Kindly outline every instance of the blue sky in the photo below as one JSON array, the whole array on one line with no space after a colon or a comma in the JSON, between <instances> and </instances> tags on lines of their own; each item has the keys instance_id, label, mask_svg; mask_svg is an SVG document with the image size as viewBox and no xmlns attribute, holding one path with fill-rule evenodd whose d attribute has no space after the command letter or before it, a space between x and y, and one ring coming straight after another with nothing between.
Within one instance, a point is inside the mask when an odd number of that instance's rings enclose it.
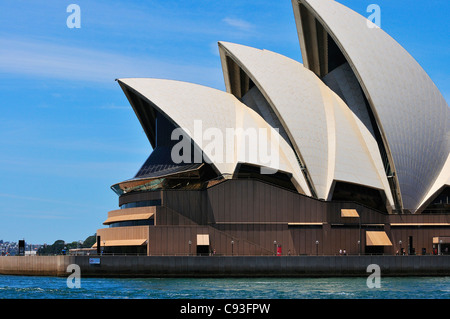
<instances>
[{"instance_id":1,"label":"blue sky","mask_svg":"<svg viewBox=\"0 0 450 319\"><path fill-rule=\"evenodd\" d=\"M274 51L300 61L301 54L290 0L267 1L233 0L138 1L70 0L1 0L0 8L0 239L14 241L24 238L29 243L52 243L59 238L68 241L83 240L101 228L109 210L118 209L118 198L109 186L134 176L151 151L150 145L123 93L114 79L124 77L145 77L178 79L224 90L223 79L216 41L228 41ZM450 98L449 72L450 68L449 20L450 0L430 0L426 2L415 0L339 0L344 4L368 18L367 6L373 2L381 6L381 27L403 45L428 73L449 102ZM69 29L65 23L69 14L65 9L72 3L79 5L81 12L81 29Z\"/></svg>"}]
</instances>

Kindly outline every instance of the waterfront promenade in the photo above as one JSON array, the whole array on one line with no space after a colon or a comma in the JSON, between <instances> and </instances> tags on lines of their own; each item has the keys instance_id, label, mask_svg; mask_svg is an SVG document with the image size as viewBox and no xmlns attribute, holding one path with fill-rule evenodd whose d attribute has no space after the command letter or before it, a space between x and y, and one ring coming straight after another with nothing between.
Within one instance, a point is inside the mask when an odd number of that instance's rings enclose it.
<instances>
[{"instance_id":1,"label":"waterfront promenade","mask_svg":"<svg viewBox=\"0 0 450 319\"><path fill-rule=\"evenodd\" d=\"M386 276L450 276L450 255L439 256L429 255L401 256L371 255L359 256L355 255L345 256L94 256L67 256L16 256L0 257L0 274L7 275L21 275L66 277L72 273L70 265L78 265L81 277L328 277L351 276L368 276L368 265L376 265L380 267L381 275Z\"/></svg>"}]
</instances>

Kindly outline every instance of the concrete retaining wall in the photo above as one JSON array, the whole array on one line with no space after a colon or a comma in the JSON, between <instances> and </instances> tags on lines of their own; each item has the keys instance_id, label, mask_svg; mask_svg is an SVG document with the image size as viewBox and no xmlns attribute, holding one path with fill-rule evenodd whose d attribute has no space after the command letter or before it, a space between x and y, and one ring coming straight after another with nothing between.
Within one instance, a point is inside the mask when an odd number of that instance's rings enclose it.
<instances>
[{"instance_id":1,"label":"concrete retaining wall","mask_svg":"<svg viewBox=\"0 0 450 319\"><path fill-rule=\"evenodd\" d=\"M67 256L26 256L22 257L12 256L2 256L0 259L0 274L19 275L53 276L59 276L65 273L66 269Z\"/></svg>"},{"instance_id":2,"label":"concrete retaining wall","mask_svg":"<svg viewBox=\"0 0 450 319\"><path fill-rule=\"evenodd\" d=\"M372 264L380 265L381 275L390 276L445 276L450 275L450 256L284 256L280 257L270 256L216 256L212 257L188 256L51 256L17 257L7 256L9 257L0 257L0 274L21 275L56 276L67 276L72 272L67 272L67 267L71 264L77 264L80 268L82 277L228 277L236 276L251 277L301 277L368 276L367 267ZM99 258L100 264L90 264L90 258Z\"/></svg>"}]
</instances>

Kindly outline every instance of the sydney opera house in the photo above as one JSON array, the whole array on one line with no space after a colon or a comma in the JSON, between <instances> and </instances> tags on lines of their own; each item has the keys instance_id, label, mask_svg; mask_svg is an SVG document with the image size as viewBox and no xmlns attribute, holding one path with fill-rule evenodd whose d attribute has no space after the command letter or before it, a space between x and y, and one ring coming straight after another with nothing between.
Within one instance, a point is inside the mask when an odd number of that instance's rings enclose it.
<instances>
[{"instance_id":1,"label":"sydney opera house","mask_svg":"<svg viewBox=\"0 0 450 319\"><path fill-rule=\"evenodd\" d=\"M178 81L143 78L117 79L151 144L153 151L134 177L111 186L119 199L119 209L109 212L102 229L98 229L96 248L106 253L137 253L151 255L215 254L220 255L333 255L345 250L347 254L443 254L450 248L450 112L447 103L431 79L410 54L391 37L364 17L333 0L293 0L292 4L299 38L302 63L274 52L232 43L218 42L226 91Z\"/></svg>"}]
</instances>

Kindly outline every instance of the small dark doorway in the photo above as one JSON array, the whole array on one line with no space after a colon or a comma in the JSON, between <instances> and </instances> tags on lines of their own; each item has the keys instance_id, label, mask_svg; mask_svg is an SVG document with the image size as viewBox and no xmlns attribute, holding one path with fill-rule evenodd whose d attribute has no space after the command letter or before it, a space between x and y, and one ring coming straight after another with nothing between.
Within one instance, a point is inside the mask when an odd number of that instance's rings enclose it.
<instances>
[{"instance_id":1,"label":"small dark doorway","mask_svg":"<svg viewBox=\"0 0 450 319\"><path fill-rule=\"evenodd\" d=\"M365 253L367 254L371 254L382 255L384 252L384 246L366 246Z\"/></svg>"},{"instance_id":2,"label":"small dark doorway","mask_svg":"<svg viewBox=\"0 0 450 319\"><path fill-rule=\"evenodd\" d=\"M205 256L209 255L209 246L207 245L197 245L197 255L200 256Z\"/></svg>"},{"instance_id":3,"label":"small dark doorway","mask_svg":"<svg viewBox=\"0 0 450 319\"><path fill-rule=\"evenodd\" d=\"M408 239L408 254L411 255L415 255L415 248L413 246L413 236L409 236Z\"/></svg>"}]
</instances>

